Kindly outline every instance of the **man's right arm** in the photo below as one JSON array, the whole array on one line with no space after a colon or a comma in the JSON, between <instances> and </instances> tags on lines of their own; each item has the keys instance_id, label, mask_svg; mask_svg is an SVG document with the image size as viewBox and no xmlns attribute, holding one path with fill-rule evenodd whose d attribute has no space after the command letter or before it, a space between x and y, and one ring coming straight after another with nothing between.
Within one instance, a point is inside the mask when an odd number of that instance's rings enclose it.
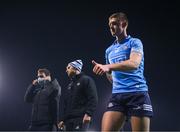
<instances>
[{"instance_id":1,"label":"man's right arm","mask_svg":"<svg viewBox=\"0 0 180 132\"><path fill-rule=\"evenodd\" d=\"M66 130L65 129L65 124L64 123L65 117L65 113L67 105L67 101L66 103L67 99L66 99L68 95L67 94L66 92L63 96L65 97L61 99L61 104L62 106L60 110L61 110L60 114L61 114L60 118L60 122L58 124L58 128L62 131ZM62 96L61 95L61 97L62 97Z\"/></svg>"},{"instance_id":2,"label":"man's right arm","mask_svg":"<svg viewBox=\"0 0 180 132\"><path fill-rule=\"evenodd\" d=\"M65 129L65 125L63 121L60 121L58 124L58 128L62 131L66 130Z\"/></svg>"},{"instance_id":3,"label":"man's right arm","mask_svg":"<svg viewBox=\"0 0 180 132\"><path fill-rule=\"evenodd\" d=\"M35 94L35 92L34 91L37 84L38 83L34 80L32 84L29 85L27 89L24 97L24 101L28 103L32 103L33 102L33 98Z\"/></svg>"}]
</instances>

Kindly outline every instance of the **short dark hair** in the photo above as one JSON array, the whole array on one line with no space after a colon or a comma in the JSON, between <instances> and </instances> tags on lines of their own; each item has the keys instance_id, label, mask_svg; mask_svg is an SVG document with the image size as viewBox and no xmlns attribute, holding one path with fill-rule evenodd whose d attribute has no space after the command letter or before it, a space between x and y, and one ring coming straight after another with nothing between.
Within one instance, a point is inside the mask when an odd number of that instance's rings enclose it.
<instances>
[{"instance_id":1,"label":"short dark hair","mask_svg":"<svg viewBox=\"0 0 180 132\"><path fill-rule=\"evenodd\" d=\"M38 69L39 74L40 73L44 73L46 76L50 76L50 74L51 74L49 70L45 68L42 68Z\"/></svg>"},{"instance_id":2,"label":"short dark hair","mask_svg":"<svg viewBox=\"0 0 180 132\"><path fill-rule=\"evenodd\" d=\"M125 20L127 23L128 25L128 19L126 14L122 12L116 12L118 13L113 13L109 18L109 20L113 18L117 18L119 20Z\"/></svg>"}]
</instances>

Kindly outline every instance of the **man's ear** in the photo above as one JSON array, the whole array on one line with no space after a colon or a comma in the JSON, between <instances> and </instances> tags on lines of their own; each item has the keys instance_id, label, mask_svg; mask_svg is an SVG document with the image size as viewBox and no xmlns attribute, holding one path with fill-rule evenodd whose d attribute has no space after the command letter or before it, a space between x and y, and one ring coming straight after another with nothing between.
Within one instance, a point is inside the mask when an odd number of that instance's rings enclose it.
<instances>
[{"instance_id":1,"label":"man's ear","mask_svg":"<svg viewBox=\"0 0 180 132\"><path fill-rule=\"evenodd\" d=\"M47 76L46 79L47 80L51 81L51 76Z\"/></svg>"},{"instance_id":2,"label":"man's ear","mask_svg":"<svg viewBox=\"0 0 180 132\"><path fill-rule=\"evenodd\" d=\"M127 27L127 22L125 21L122 22L122 26L123 28Z\"/></svg>"}]
</instances>

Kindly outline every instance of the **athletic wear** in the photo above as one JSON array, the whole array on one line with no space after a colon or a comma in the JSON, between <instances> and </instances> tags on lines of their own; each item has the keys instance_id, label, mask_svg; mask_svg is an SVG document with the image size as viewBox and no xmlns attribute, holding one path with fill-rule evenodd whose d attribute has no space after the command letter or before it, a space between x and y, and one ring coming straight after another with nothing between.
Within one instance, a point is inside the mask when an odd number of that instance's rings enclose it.
<instances>
[{"instance_id":1,"label":"athletic wear","mask_svg":"<svg viewBox=\"0 0 180 132\"><path fill-rule=\"evenodd\" d=\"M105 56L106 58L106 63L108 64L112 64L121 62L129 59L130 55L130 53L135 52L136 52L142 55L142 59L140 64L138 68L136 70L132 70L127 72L119 71L112 71L113 85L112 93L120 93L129 92L144 91L148 91L148 88L146 84L146 81L143 74L144 70L144 60L143 47L142 43L139 39L128 36L128 37L121 41L122 42L114 41L113 44L108 48L107 48Z\"/></svg>"},{"instance_id":2,"label":"athletic wear","mask_svg":"<svg viewBox=\"0 0 180 132\"><path fill-rule=\"evenodd\" d=\"M118 111L123 113L128 116L140 116L138 117L145 116L151 117L153 116L153 112L151 103L150 98L147 92L134 92L132 93L120 93L112 94L112 96L109 101L107 108L107 111Z\"/></svg>"},{"instance_id":3,"label":"athletic wear","mask_svg":"<svg viewBox=\"0 0 180 132\"><path fill-rule=\"evenodd\" d=\"M141 117L142 116L146 116L150 117L153 116L153 111L150 98L148 94L148 87L146 83L146 81L143 74L144 70L144 59L143 46L141 40L128 36L128 37L121 41L122 42L114 41L113 44L108 48L107 48L105 56L106 58L106 63L109 64L119 63L125 61L129 59L132 52L134 52L138 53L142 55L142 58L139 66L137 69L128 71L112 71L113 86L112 91L112 96L109 101L107 108L107 111L118 111L123 113L128 116L137 116Z\"/></svg>"}]
</instances>

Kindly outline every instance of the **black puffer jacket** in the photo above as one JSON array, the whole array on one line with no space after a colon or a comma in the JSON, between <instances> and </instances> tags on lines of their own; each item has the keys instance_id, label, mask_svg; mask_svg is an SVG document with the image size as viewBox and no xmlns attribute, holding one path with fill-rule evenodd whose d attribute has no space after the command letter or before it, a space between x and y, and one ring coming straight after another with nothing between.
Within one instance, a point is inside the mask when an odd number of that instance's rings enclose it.
<instances>
[{"instance_id":1,"label":"black puffer jacket","mask_svg":"<svg viewBox=\"0 0 180 132\"><path fill-rule=\"evenodd\" d=\"M32 124L38 124L47 123L56 124L59 120L59 101L61 92L61 88L57 80L56 79L54 80L46 83L43 87L38 84L34 85L29 85L24 97L25 102L32 103Z\"/></svg>"},{"instance_id":2,"label":"black puffer jacket","mask_svg":"<svg viewBox=\"0 0 180 132\"><path fill-rule=\"evenodd\" d=\"M68 86L65 96L64 101L64 110L62 120L65 121L65 120L74 118L79 117L83 117L85 113L89 115L90 116L92 116L96 108L98 102L98 98L97 93L96 86L92 78L82 73L77 75L73 78Z\"/></svg>"}]
</instances>

